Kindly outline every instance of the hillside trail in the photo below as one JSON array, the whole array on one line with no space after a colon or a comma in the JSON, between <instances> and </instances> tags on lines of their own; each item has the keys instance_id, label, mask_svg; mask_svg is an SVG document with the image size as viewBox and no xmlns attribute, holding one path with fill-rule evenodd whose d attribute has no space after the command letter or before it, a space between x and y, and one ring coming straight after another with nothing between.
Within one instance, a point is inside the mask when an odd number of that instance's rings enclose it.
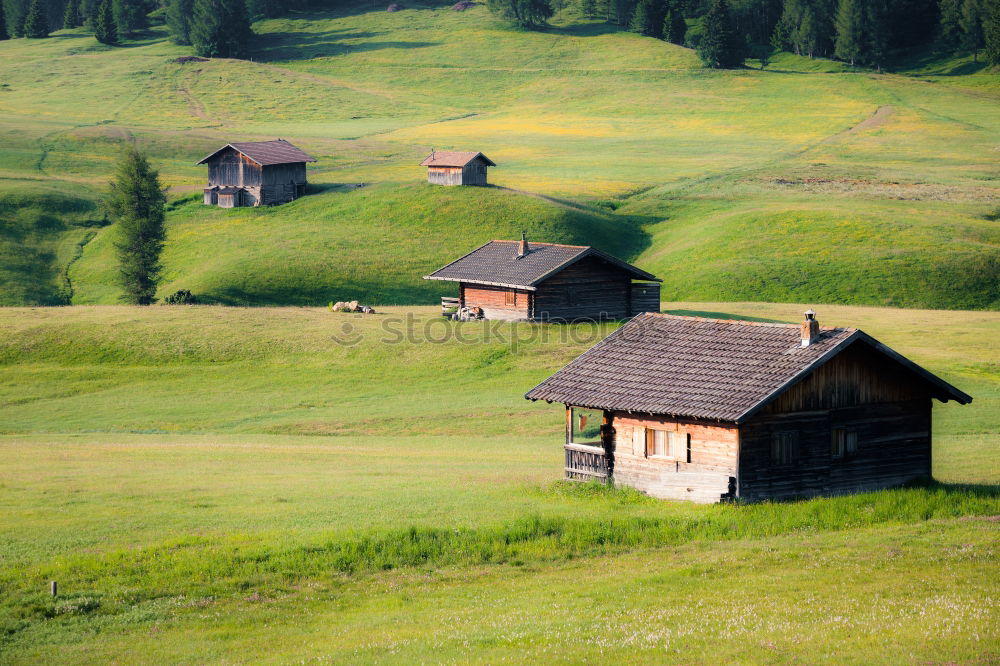
<instances>
[{"instance_id":1,"label":"hillside trail","mask_svg":"<svg viewBox=\"0 0 1000 666\"><path fill-rule=\"evenodd\" d=\"M547 195L514 188L496 185L495 188L538 199L551 203L559 207L576 212L580 212L594 214L595 210L574 202L558 199Z\"/></svg>"},{"instance_id":2,"label":"hillside trail","mask_svg":"<svg viewBox=\"0 0 1000 666\"><path fill-rule=\"evenodd\" d=\"M752 173L766 167L773 167L787 160L791 160L806 154L819 147L861 132L876 128L886 123L896 111L892 105L880 105L870 116L851 126L833 134L821 138L801 147L776 156L772 159L759 163L744 164L693 180L679 187L678 190L685 190L741 175Z\"/></svg>"}]
</instances>

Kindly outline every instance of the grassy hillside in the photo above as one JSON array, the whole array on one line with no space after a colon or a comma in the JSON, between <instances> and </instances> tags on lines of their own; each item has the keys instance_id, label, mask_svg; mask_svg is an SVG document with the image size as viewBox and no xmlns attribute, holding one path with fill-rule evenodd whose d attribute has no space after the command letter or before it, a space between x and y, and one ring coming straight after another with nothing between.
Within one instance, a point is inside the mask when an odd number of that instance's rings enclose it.
<instances>
[{"instance_id":1,"label":"grassy hillside","mask_svg":"<svg viewBox=\"0 0 1000 666\"><path fill-rule=\"evenodd\" d=\"M362 187L324 186L318 193L283 206L233 211L203 207L200 196L177 203L172 211L164 261L167 267L162 293L189 288L205 301L232 304L322 304L330 301L359 299L377 303L428 303L449 287L423 280L423 276L492 238L518 238L522 229L532 238L575 244L595 244L624 257L640 252L646 237L630 218L577 208L497 189L447 188L416 184L403 186L377 185ZM89 247L70 272L76 303L110 302L118 292L114 283L115 263L110 233L103 233Z\"/></svg>"},{"instance_id":2,"label":"grassy hillside","mask_svg":"<svg viewBox=\"0 0 1000 666\"><path fill-rule=\"evenodd\" d=\"M347 293L377 303L430 301L439 292L419 282L415 273L488 237L534 228L601 245L610 237L583 233L597 222L573 221L527 197L505 198L496 224L469 210L496 210L498 193L450 195L467 203L437 217L439 237L451 229L448 251L397 262L413 239L413 213L438 203L416 186L424 176L416 164L431 147L482 149L500 164L491 177L499 185L600 207L607 224L642 232L605 247L664 277L668 298L736 300L808 300L950 308L996 308L1000 303L996 212L1000 204L1000 76L964 60L918 60L896 74L879 75L783 54L765 71L714 72L701 69L691 51L565 15L546 33L517 33L495 23L482 6L456 13L447 6L414 5L393 14L363 5L339 12L303 13L258 23L253 61L172 62L186 51L167 42L159 28L125 48L100 47L84 30L58 32L51 40L11 40L0 45L0 179L15 189L29 179L61 192L84 188L92 200L123 140L147 145L167 184L182 196L205 179L195 161L223 141L282 136L320 158L309 178L324 187L309 200L263 212L220 212L187 203L171 211L166 292L189 287L221 302L318 304ZM86 246L75 269L74 303L115 302L106 230ZM342 267L346 232L370 219L353 201L380 193L378 233L352 235L352 270ZM350 182L382 185L363 194L332 187ZM207 247L193 248L191 232L201 228ZM269 229L253 229L245 221L265 219ZM43 302L38 295L24 294L13 302ZM63 244L61 230L53 237L38 244Z\"/></svg>"},{"instance_id":3,"label":"grassy hillside","mask_svg":"<svg viewBox=\"0 0 1000 666\"><path fill-rule=\"evenodd\" d=\"M332 661L545 661L547 653L582 661L595 653L631 662L660 662L665 655L691 662L836 660L869 664L899 653L924 661L990 659L998 637L995 524L981 517L999 514L1000 374L996 365L998 314L985 313L818 306L824 323L857 325L975 396L972 404L934 407L934 474L944 485L798 503L710 507L652 500L634 492L559 484L563 419L559 406L526 402L521 393L607 332L591 328L444 322L429 308L391 308L381 315L357 317L316 308L126 307L0 309L0 583L0 650L6 662L205 662L261 653L277 663L318 657ZM805 305L667 303L667 311L796 321ZM61 597L47 598L47 580L59 580Z\"/></svg>"}]
</instances>

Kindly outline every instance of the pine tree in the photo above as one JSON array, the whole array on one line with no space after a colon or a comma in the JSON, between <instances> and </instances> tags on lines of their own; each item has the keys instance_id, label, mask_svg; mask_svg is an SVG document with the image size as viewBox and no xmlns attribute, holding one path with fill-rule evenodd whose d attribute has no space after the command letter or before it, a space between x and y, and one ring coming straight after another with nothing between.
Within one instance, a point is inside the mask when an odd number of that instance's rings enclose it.
<instances>
[{"instance_id":1,"label":"pine tree","mask_svg":"<svg viewBox=\"0 0 1000 666\"><path fill-rule=\"evenodd\" d=\"M986 8L984 0L964 0L961 10L960 25L962 32L962 49L973 53L973 62L977 62L978 52L984 45L983 17Z\"/></svg>"},{"instance_id":2,"label":"pine tree","mask_svg":"<svg viewBox=\"0 0 1000 666\"><path fill-rule=\"evenodd\" d=\"M867 61L880 71L888 51L891 27L889 23L888 4L885 0L867 0L865 19L866 32L865 39Z\"/></svg>"},{"instance_id":3,"label":"pine tree","mask_svg":"<svg viewBox=\"0 0 1000 666\"><path fill-rule=\"evenodd\" d=\"M663 38L670 43L681 45L685 44L685 37L687 30L687 24L680 10L675 4L669 7L664 19L663 28Z\"/></svg>"},{"instance_id":4,"label":"pine tree","mask_svg":"<svg viewBox=\"0 0 1000 666\"><path fill-rule=\"evenodd\" d=\"M961 14L962 0L941 0L940 7L939 40L942 47L949 52L954 53L960 50L962 41Z\"/></svg>"},{"instance_id":5,"label":"pine tree","mask_svg":"<svg viewBox=\"0 0 1000 666\"><path fill-rule=\"evenodd\" d=\"M63 29L72 29L80 26L79 7L77 0L68 0L65 8L63 20Z\"/></svg>"},{"instance_id":6,"label":"pine tree","mask_svg":"<svg viewBox=\"0 0 1000 666\"><path fill-rule=\"evenodd\" d=\"M714 0L708 12L704 18L704 33L698 48L698 55L706 66L713 68L734 68L742 65L745 57L745 43L740 38L735 28L726 0Z\"/></svg>"},{"instance_id":7,"label":"pine tree","mask_svg":"<svg viewBox=\"0 0 1000 666\"><path fill-rule=\"evenodd\" d=\"M112 0L112 14L119 40L123 40L132 36L146 27L145 9L140 0Z\"/></svg>"},{"instance_id":8,"label":"pine tree","mask_svg":"<svg viewBox=\"0 0 1000 666\"><path fill-rule=\"evenodd\" d=\"M31 4L25 18L24 29L24 36L30 38L45 38L49 36L49 28L46 13L41 0L32 0Z\"/></svg>"},{"instance_id":9,"label":"pine tree","mask_svg":"<svg viewBox=\"0 0 1000 666\"><path fill-rule=\"evenodd\" d=\"M194 0L169 0L166 9L166 23L173 42L179 45L191 45L190 37L191 17L193 12Z\"/></svg>"},{"instance_id":10,"label":"pine tree","mask_svg":"<svg viewBox=\"0 0 1000 666\"><path fill-rule=\"evenodd\" d=\"M252 33L244 0L195 0L190 32L190 40L197 54L204 57L224 57L239 58L246 52Z\"/></svg>"},{"instance_id":11,"label":"pine tree","mask_svg":"<svg viewBox=\"0 0 1000 666\"><path fill-rule=\"evenodd\" d=\"M579 10L582 15L588 18L595 18L597 15L597 5L596 0L579 0L578 5Z\"/></svg>"},{"instance_id":12,"label":"pine tree","mask_svg":"<svg viewBox=\"0 0 1000 666\"><path fill-rule=\"evenodd\" d=\"M848 62L852 65L865 59L866 55L864 28L864 11L860 0L840 0L836 23L836 32L835 53L836 57Z\"/></svg>"},{"instance_id":13,"label":"pine tree","mask_svg":"<svg viewBox=\"0 0 1000 666\"><path fill-rule=\"evenodd\" d=\"M118 163L114 179L109 184L109 190L103 202L111 220L116 224L116 240L114 245L118 255L119 275L126 303L148 305L154 302L161 268L159 260L165 238L164 219L165 191L159 184L157 172L152 169L145 155L132 145L125 151Z\"/></svg>"},{"instance_id":14,"label":"pine tree","mask_svg":"<svg viewBox=\"0 0 1000 666\"><path fill-rule=\"evenodd\" d=\"M5 13L4 4L2 0L0 0L0 40L5 40L9 39L9 34L7 29Z\"/></svg>"},{"instance_id":15,"label":"pine tree","mask_svg":"<svg viewBox=\"0 0 1000 666\"><path fill-rule=\"evenodd\" d=\"M995 4L988 11L983 22L984 44L984 57L989 64L996 65L1000 65L1000 5Z\"/></svg>"},{"instance_id":16,"label":"pine tree","mask_svg":"<svg viewBox=\"0 0 1000 666\"><path fill-rule=\"evenodd\" d=\"M630 25L631 30L645 36L654 37L658 38L662 36L663 23L662 4L661 0L639 0L635 7Z\"/></svg>"},{"instance_id":17,"label":"pine tree","mask_svg":"<svg viewBox=\"0 0 1000 666\"><path fill-rule=\"evenodd\" d=\"M95 37L100 43L113 45L118 43L118 37L112 11L112 0L101 0L97 13L94 19L94 31Z\"/></svg>"}]
</instances>

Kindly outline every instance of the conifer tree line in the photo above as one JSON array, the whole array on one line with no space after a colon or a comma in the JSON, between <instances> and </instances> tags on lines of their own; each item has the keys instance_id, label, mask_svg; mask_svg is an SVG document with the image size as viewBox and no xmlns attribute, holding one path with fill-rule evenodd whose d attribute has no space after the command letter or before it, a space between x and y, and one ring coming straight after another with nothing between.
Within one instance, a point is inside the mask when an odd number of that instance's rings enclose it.
<instances>
[{"instance_id":1,"label":"conifer tree line","mask_svg":"<svg viewBox=\"0 0 1000 666\"><path fill-rule=\"evenodd\" d=\"M209 57L243 57L252 36L251 19L278 15L280 9L277 0L0 0L0 40L12 37L44 38L56 29L90 28L99 42L112 45L137 37L149 26L149 14L161 8L172 39L175 43L193 46L196 53Z\"/></svg>"},{"instance_id":2,"label":"conifer tree line","mask_svg":"<svg viewBox=\"0 0 1000 666\"><path fill-rule=\"evenodd\" d=\"M775 49L805 56L835 58L857 66L880 68L892 54L930 46L945 54L972 55L974 60L1000 65L1000 0L487 0L487 5L497 15L527 29L541 29L555 12L573 6L579 13L643 35L695 48L708 67L739 67L747 57L757 59L763 68ZM173 42L192 46L197 54L208 57L243 57L253 34L250 25L253 20L277 16L290 9L319 8L339 4L340 0L109 0L0 0L0 40L12 37L45 38L52 30L87 26L101 43L114 44L135 37L148 27L148 14L161 8Z\"/></svg>"}]
</instances>

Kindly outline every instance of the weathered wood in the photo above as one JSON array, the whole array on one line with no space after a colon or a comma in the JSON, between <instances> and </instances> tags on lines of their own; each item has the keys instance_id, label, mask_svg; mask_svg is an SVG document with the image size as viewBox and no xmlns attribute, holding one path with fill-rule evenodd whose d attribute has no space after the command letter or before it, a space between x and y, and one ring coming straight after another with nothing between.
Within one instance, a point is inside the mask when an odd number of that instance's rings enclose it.
<instances>
[{"instance_id":1,"label":"weathered wood","mask_svg":"<svg viewBox=\"0 0 1000 666\"><path fill-rule=\"evenodd\" d=\"M205 204L226 207L269 205L289 202L304 195L307 183L306 162L262 165L229 146L207 159L209 187L205 189ZM236 187L242 192L232 195L220 195L211 188Z\"/></svg>"}]
</instances>

